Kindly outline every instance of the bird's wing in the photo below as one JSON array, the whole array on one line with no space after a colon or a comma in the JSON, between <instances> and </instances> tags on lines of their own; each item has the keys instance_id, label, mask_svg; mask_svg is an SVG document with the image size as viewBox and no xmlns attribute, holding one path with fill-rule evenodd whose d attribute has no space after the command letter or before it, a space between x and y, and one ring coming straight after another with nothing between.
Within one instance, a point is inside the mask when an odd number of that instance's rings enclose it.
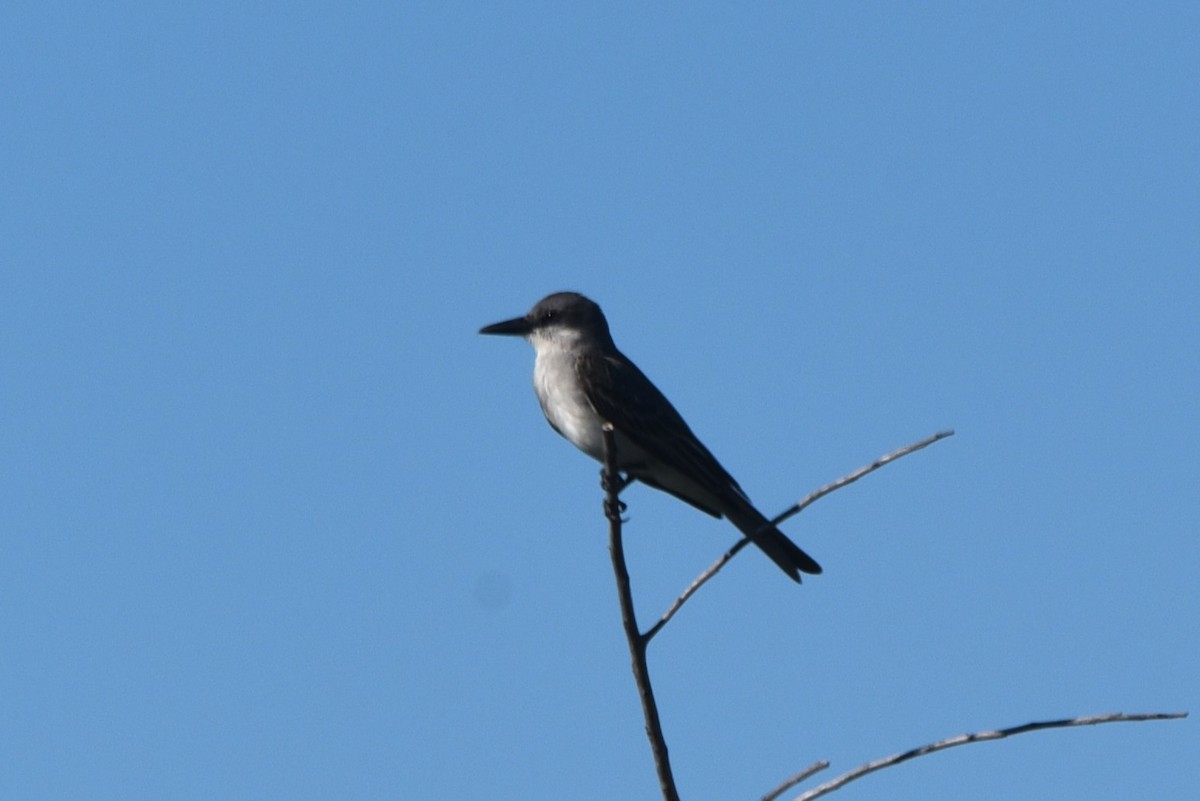
<instances>
[{"instance_id":1,"label":"bird's wing","mask_svg":"<svg viewBox=\"0 0 1200 801\"><path fill-rule=\"evenodd\" d=\"M732 477L693 433L681 416L667 399L633 363L621 355L585 354L576 360L576 370L589 401L598 414L644 451L697 483L708 493L719 498L728 498L732 495L748 502L745 494ZM711 514L721 514L699 500L672 493ZM655 484L633 470L635 476L647 483Z\"/></svg>"}]
</instances>

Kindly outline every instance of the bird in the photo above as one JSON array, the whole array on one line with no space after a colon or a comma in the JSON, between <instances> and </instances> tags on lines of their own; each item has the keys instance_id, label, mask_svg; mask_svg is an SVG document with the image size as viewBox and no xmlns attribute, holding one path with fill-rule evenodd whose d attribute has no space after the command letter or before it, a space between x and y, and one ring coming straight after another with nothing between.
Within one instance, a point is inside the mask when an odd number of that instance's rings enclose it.
<instances>
[{"instance_id":1,"label":"bird","mask_svg":"<svg viewBox=\"0 0 1200 801\"><path fill-rule=\"evenodd\" d=\"M542 411L550 426L584 453L604 463L603 424L613 425L618 469L627 477L669 494L714 517L727 519L796 583L801 581L800 574L820 574L823 568L756 509L745 492L692 431L678 411L642 371L616 347L606 318L598 304L578 292L555 292L538 301L526 315L482 327L479 334L519 336L529 341L536 351L533 384Z\"/></svg>"}]
</instances>

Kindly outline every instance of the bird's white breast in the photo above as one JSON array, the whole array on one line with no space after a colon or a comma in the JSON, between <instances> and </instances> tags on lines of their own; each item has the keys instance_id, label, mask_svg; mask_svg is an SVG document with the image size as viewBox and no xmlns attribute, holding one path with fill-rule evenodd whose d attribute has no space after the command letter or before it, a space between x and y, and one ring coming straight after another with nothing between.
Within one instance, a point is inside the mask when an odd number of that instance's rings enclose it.
<instances>
[{"instance_id":1,"label":"bird's white breast","mask_svg":"<svg viewBox=\"0 0 1200 801\"><path fill-rule=\"evenodd\" d=\"M575 369L575 357L557 340L543 340L535 343L537 350L534 372L534 387L545 417L556 430L577 447L597 460L603 459L603 445L600 427L603 422L590 403L580 384Z\"/></svg>"}]
</instances>

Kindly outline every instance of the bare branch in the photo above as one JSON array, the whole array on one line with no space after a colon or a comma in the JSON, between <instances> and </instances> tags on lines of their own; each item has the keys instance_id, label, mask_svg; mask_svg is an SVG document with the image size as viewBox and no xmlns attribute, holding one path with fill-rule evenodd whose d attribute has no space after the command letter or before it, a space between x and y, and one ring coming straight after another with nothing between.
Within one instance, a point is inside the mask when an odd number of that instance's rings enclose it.
<instances>
[{"instance_id":1,"label":"bare branch","mask_svg":"<svg viewBox=\"0 0 1200 801\"><path fill-rule=\"evenodd\" d=\"M632 659L632 669L642 705L643 713L664 801L680 801L669 762L668 753L650 680L646 656L648 639L640 634L633 604L631 586L623 551L620 491L627 483L621 476L617 466L616 449L613 426L606 422L602 428L605 455L602 482L605 492L604 510L610 524L610 553L616 578L623 627Z\"/></svg>"},{"instance_id":2,"label":"bare branch","mask_svg":"<svg viewBox=\"0 0 1200 801\"><path fill-rule=\"evenodd\" d=\"M816 490L771 520L770 525L777 526L821 498L860 479L870 473L902 457L922 449L954 434L954 430L945 430L885 455L841 478ZM653 638L679 610L703 585L720 571L735 555L749 543L749 539L744 537L698 576L676 599L661 617L644 635L647 641Z\"/></svg>"},{"instance_id":3,"label":"bare branch","mask_svg":"<svg viewBox=\"0 0 1200 801\"><path fill-rule=\"evenodd\" d=\"M828 768L830 764L827 760L823 760L814 763L799 773L787 779L778 786L763 796L761 801L773 801L789 789L794 786L804 781L816 773Z\"/></svg>"},{"instance_id":4,"label":"bare branch","mask_svg":"<svg viewBox=\"0 0 1200 801\"><path fill-rule=\"evenodd\" d=\"M795 801L810 801L832 792L853 781L878 770L896 765L911 759L954 747L977 742L996 740L1019 734L1046 729L1093 725L1116 722L1135 722L1179 719L1187 717L1186 713L1123 714L1117 713L1029 723L1004 729L983 731L952 737L867 763L825 783L809 790L796 797Z\"/></svg>"},{"instance_id":5,"label":"bare branch","mask_svg":"<svg viewBox=\"0 0 1200 801\"><path fill-rule=\"evenodd\" d=\"M902 457L922 449L939 441L954 435L954 430L945 430L881 457L875 461L815 491L771 520L771 525L777 526L821 498L856 481L870 473Z\"/></svg>"},{"instance_id":6,"label":"bare branch","mask_svg":"<svg viewBox=\"0 0 1200 801\"><path fill-rule=\"evenodd\" d=\"M711 565L700 574L692 582L675 600L661 617L644 635L648 643L669 621L676 614L686 601L729 562L736 554L750 543L749 538L743 537Z\"/></svg>"}]
</instances>

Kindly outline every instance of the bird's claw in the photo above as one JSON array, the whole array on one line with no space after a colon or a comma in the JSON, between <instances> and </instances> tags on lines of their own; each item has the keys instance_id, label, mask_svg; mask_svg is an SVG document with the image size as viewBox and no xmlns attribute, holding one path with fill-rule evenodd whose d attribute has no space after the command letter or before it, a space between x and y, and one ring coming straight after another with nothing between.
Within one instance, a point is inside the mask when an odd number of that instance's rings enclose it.
<instances>
[{"instance_id":1,"label":"bird's claw","mask_svg":"<svg viewBox=\"0 0 1200 801\"><path fill-rule=\"evenodd\" d=\"M606 470L601 470L601 485L604 490L615 495L623 491L629 484L633 483L634 478L624 476L619 473L611 474ZM624 503L621 507L624 508Z\"/></svg>"},{"instance_id":2,"label":"bird's claw","mask_svg":"<svg viewBox=\"0 0 1200 801\"><path fill-rule=\"evenodd\" d=\"M627 508L627 504L619 500L615 501L615 505L607 499L604 502L604 510L606 518L610 520L616 520L622 523L627 523L628 519L623 516Z\"/></svg>"}]
</instances>

